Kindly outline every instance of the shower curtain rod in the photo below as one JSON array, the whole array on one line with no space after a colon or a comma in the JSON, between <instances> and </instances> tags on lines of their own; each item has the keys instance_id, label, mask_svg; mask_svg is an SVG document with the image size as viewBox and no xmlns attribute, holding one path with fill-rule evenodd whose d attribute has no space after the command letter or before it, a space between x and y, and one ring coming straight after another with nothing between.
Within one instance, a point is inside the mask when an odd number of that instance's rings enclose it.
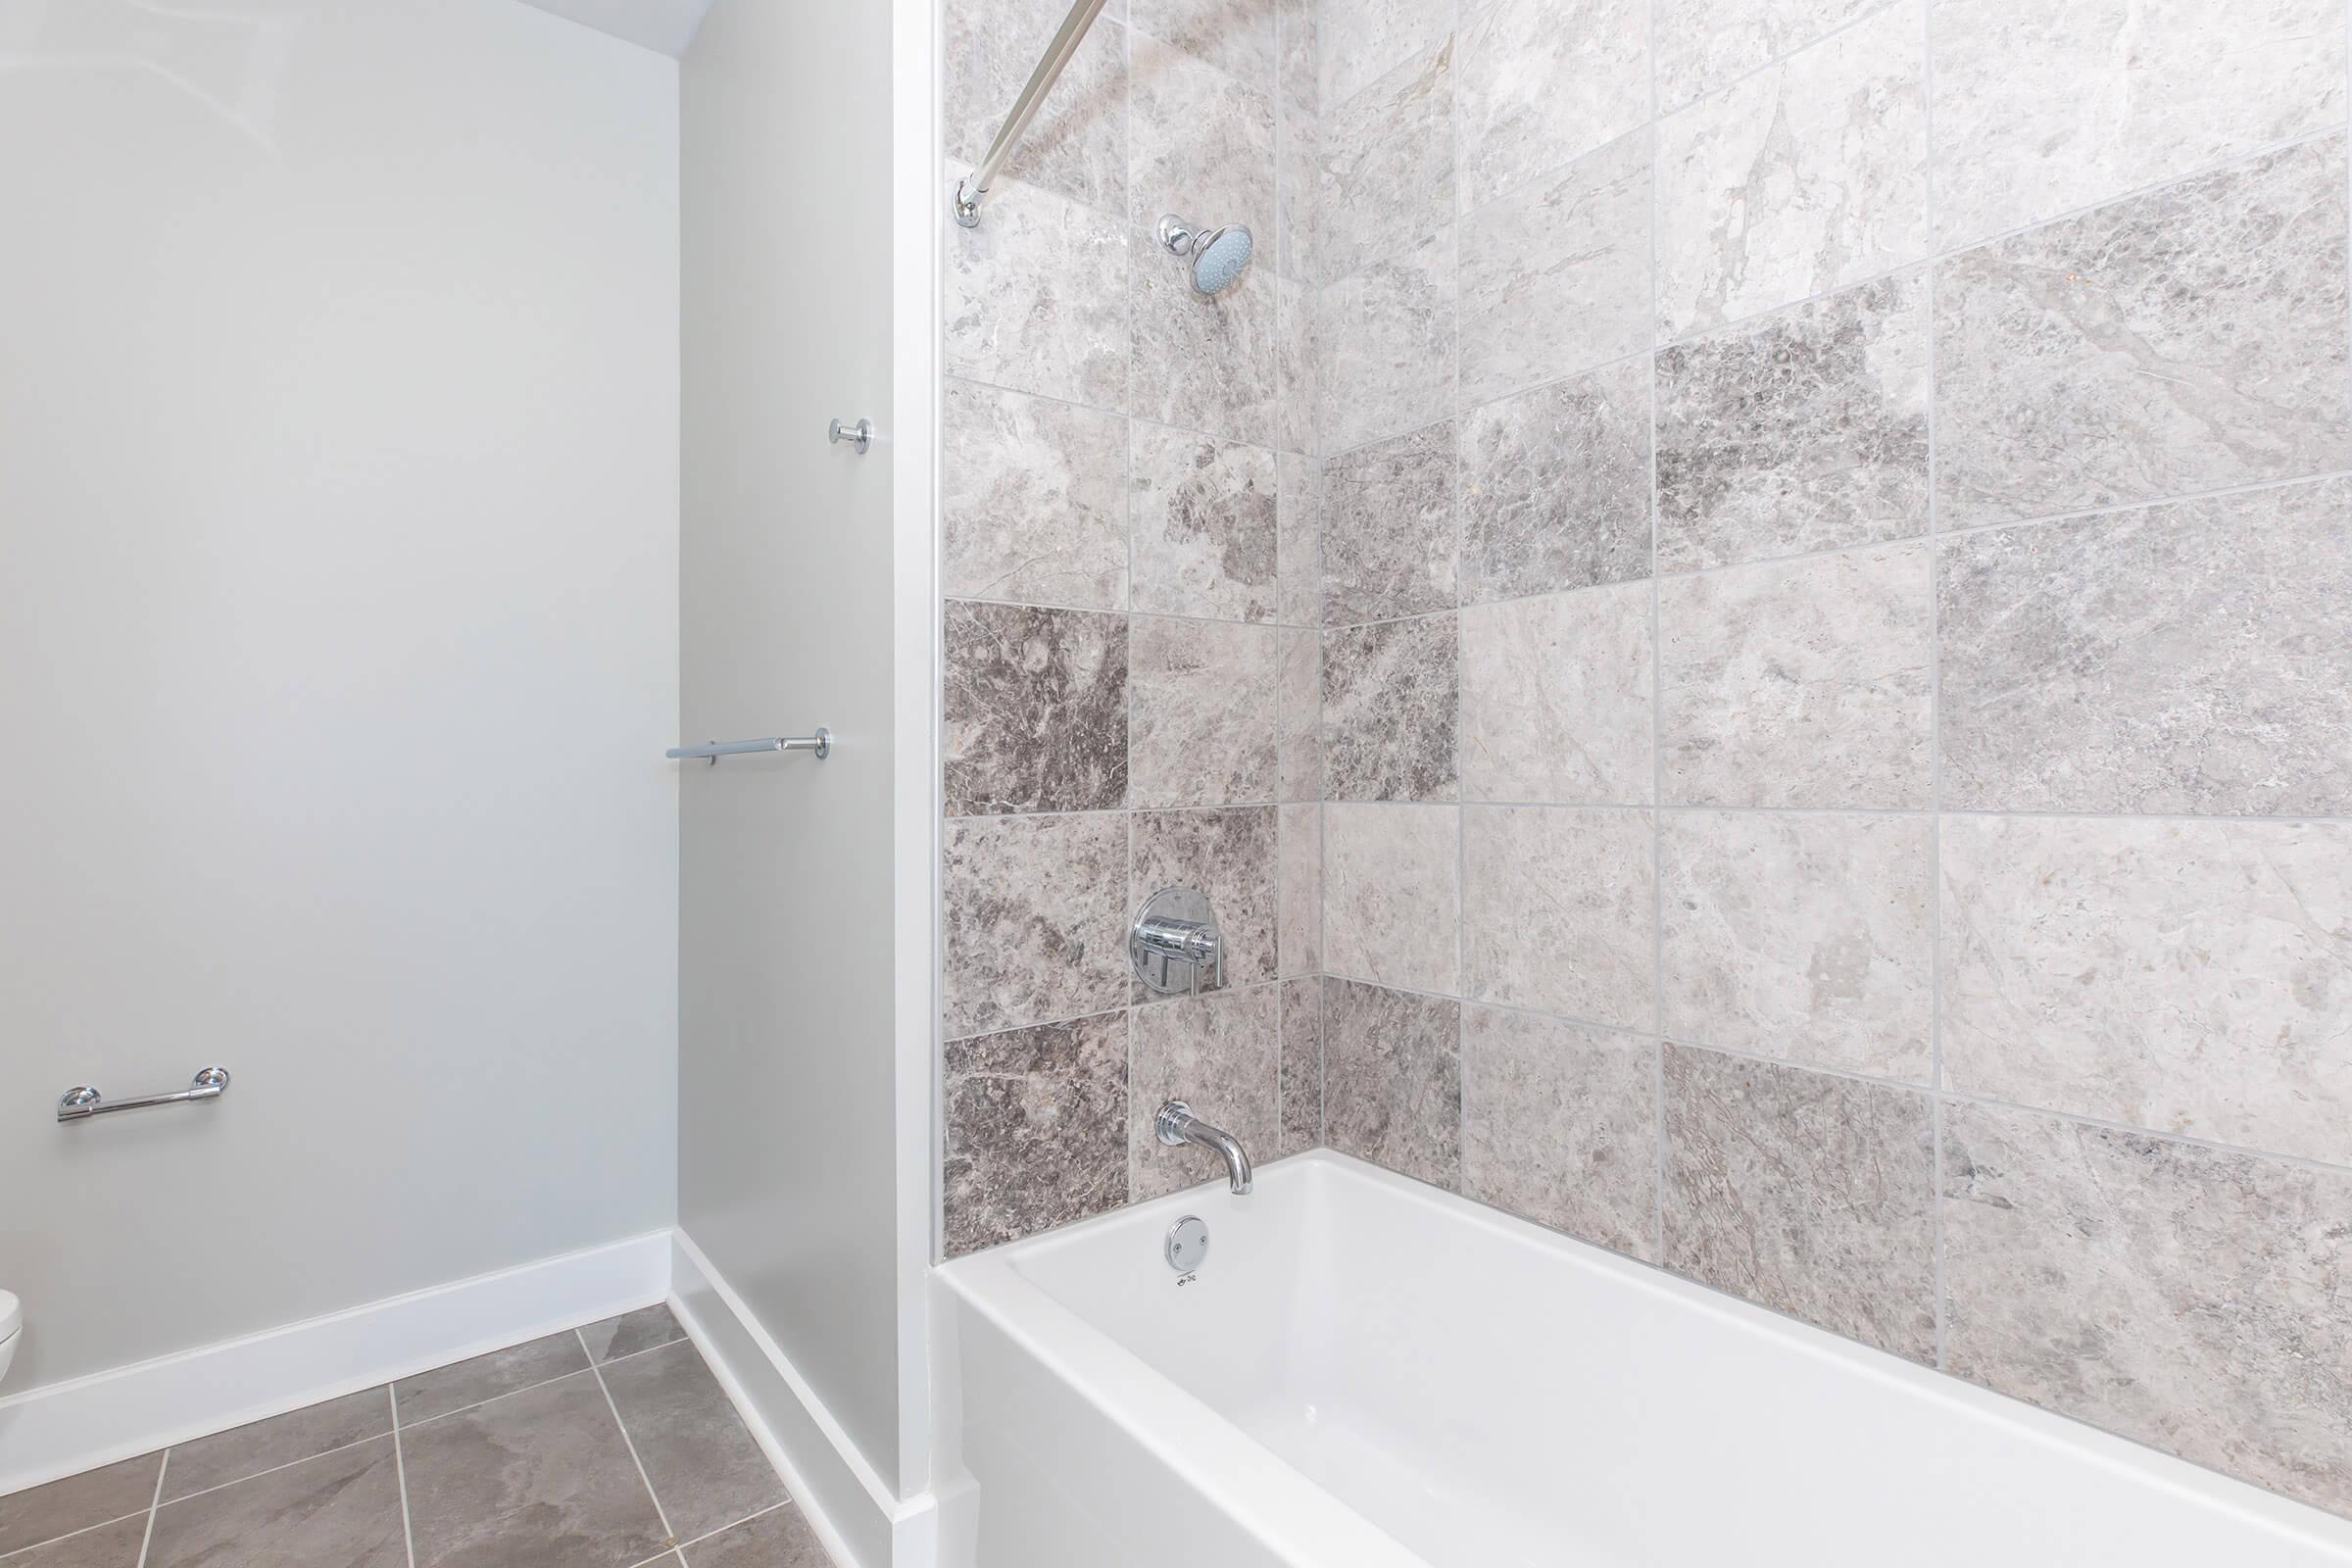
<instances>
[{"instance_id":1,"label":"shower curtain rod","mask_svg":"<svg viewBox=\"0 0 2352 1568\"><path fill-rule=\"evenodd\" d=\"M1051 90L1102 9L1105 0L1076 0L975 172L958 183L954 200L955 220L964 227L978 226L980 205L1000 170L1035 117L1047 93Z\"/></svg>"}]
</instances>

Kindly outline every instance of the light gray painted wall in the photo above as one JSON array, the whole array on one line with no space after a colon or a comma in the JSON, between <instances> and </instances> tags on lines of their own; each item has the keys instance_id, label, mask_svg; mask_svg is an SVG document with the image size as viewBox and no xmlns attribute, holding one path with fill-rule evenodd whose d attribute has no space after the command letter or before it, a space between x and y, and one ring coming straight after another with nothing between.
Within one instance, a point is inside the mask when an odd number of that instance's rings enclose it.
<instances>
[{"instance_id":1,"label":"light gray painted wall","mask_svg":"<svg viewBox=\"0 0 2352 1568\"><path fill-rule=\"evenodd\" d=\"M676 69L671 62L515 5L418 0L220 17L72 6L11 19L0 116L0 1278L29 1312L11 1393L667 1224L674 1210L676 778L661 759L676 710ZM122 1095L172 1087L214 1060L236 1074L221 1103L59 1128L49 1108L76 1081Z\"/></svg>"},{"instance_id":2,"label":"light gray painted wall","mask_svg":"<svg viewBox=\"0 0 2352 1568\"><path fill-rule=\"evenodd\" d=\"M680 1222L800 1369L887 1484L899 1478L899 1315L894 1026L891 448L860 458L824 440L828 417L864 416L891 431L890 11L885 7L820 8L720 0L683 64L684 458L682 706L689 734L713 738L832 728L835 756L754 759L690 771L682 791Z\"/></svg>"}]
</instances>

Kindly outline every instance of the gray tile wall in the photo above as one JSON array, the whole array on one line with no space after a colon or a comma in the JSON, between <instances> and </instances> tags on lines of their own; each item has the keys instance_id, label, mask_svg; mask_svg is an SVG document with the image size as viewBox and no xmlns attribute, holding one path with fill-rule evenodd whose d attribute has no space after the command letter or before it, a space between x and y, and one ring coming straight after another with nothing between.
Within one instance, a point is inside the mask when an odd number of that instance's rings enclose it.
<instances>
[{"instance_id":1,"label":"gray tile wall","mask_svg":"<svg viewBox=\"0 0 2352 1568\"><path fill-rule=\"evenodd\" d=\"M977 242L950 234L948 592L1127 625L1125 680L1102 667L1109 630L951 606L950 809L1014 813L949 824L949 1250L963 1250L1209 1174L1166 1167L1137 1140L1138 1108L1185 1084L1284 1152L1323 1143L2337 1512L2352 1514L2352 407L2341 0L2159 0L2132 7L1976 0L1310 0L1114 4L1090 87L1128 118L1068 108ZM1137 1011L1113 944L1147 822L1163 810L1272 816L1198 852L1241 912L1272 908L1272 955L1223 998ZM1229 310L1179 309L1141 223L1197 180L1238 214L1273 212L1276 255ZM1034 50L967 40L980 0L950 0L951 90ZM1017 25L1043 37L1060 0L1020 0Z\"/></svg>"},{"instance_id":2,"label":"gray tile wall","mask_svg":"<svg viewBox=\"0 0 2352 1568\"><path fill-rule=\"evenodd\" d=\"M943 515L943 1252L953 1256L1188 1185L1211 1173L1200 1152L1161 1149L1147 1124L1158 1102L1181 1096L1263 1156L1320 1142L1321 880L1323 508L1310 273L1317 57L1308 8L1292 0L1112 0L992 195L978 230L946 227ZM1067 9L1065 0L947 0L946 152L953 178L977 159ZM1181 882L1210 895L1231 944L1224 988L1199 999L1145 1002L1124 954L1127 918L1152 891ZM1152 236L1169 211L1198 222L1247 222L1259 250L1240 288L1207 302ZM1350 665L1355 707L1426 694L1452 704L1454 641L1405 635L1376 667ZM1451 798L1452 733L1406 747L1369 723L1348 767ZM1450 529L1450 491L1430 497L1431 516Z\"/></svg>"}]
</instances>

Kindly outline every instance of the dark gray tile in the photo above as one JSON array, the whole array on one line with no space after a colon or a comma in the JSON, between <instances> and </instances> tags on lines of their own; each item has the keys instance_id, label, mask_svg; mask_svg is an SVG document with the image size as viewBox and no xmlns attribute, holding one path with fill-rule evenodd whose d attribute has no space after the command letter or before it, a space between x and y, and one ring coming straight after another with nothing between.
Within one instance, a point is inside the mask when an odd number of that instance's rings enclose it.
<instances>
[{"instance_id":1,"label":"dark gray tile","mask_svg":"<svg viewBox=\"0 0 2352 1568\"><path fill-rule=\"evenodd\" d=\"M138 1568L147 1533L148 1519L144 1513L108 1525L89 1530L6 1557L7 1568Z\"/></svg>"},{"instance_id":2,"label":"dark gray tile","mask_svg":"<svg viewBox=\"0 0 2352 1568\"><path fill-rule=\"evenodd\" d=\"M408 1554L395 1443L388 1435L160 1507L145 1558L148 1568L406 1568Z\"/></svg>"},{"instance_id":3,"label":"dark gray tile","mask_svg":"<svg viewBox=\"0 0 2352 1568\"><path fill-rule=\"evenodd\" d=\"M1667 348L1657 358L1658 553L1662 571L1687 570L1908 537L1927 531L1929 490L1929 322L1925 272L1917 271L1864 285L1738 329Z\"/></svg>"},{"instance_id":4,"label":"dark gray tile","mask_svg":"<svg viewBox=\"0 0 2352 1568\"><path fill-rule=\"evenodd\" d=\"M154 1500L162 1452L147 1454L0 1497L0 1555L134 1513L144 1512Z\"/></svg>"},{"instance_id":5,"label":"dark gray tile","mask_svg":"<svg viewBox=\"0 0 2352 1568\"><path fill-rule=\"evenodd\" d=\"M1456 743L1460 706L1459 618L1451 613L1333 630L1325 634L1322 662L1322 710L1326 799L1359 801L1424 801L1456 799L1459 791Z\"/></svg>"},{"instance_id":6,"label":"dark gray tile","mask_svg":"<svg viewBox=\"0 0 2352 1568\"><path fill-rule=\"evenodd\" d=\"M2036 517L2337 470L2352 463L2352 401L2347 395L2345 141L2339 134L2021 233L1938 265L1936 283L1936 469L1942 526Z\"/></svg>"},{"instance_id":7,"label":"dark gray tile","mask_svg":"<svg viewBox=\"0 0 2352 1568\"><path fill-rule=\"evenodd\" d=\"M831 1561L799 1506L786 1506L735 1526L704 1542L693 1544L683 1549L688 1568L831 1568Z\"/></svg>"},{"instance_id":8,"label":"dark gray tile","mask_svg":"<svg viewBox=\"0 0 2352 1568\"><path fill-rule=\"evenodd\" d=\"M952 601L945 611L943 722L945 809L951 817L1009 812L1115 809L1127 804L1128 623L1123 615Z\"/></svg>"},{"instance_id":9,"label":"dark gray tile","mask_svg":"<svg viewBox=\"0 0 2352 1568\"><path fill-rule=\"evenodd\" d=\"M386 1389L381 1386L172 1447L162 1497L167 1502L391 1432L393 1419Z\"/></svg>"},{"instance_id":10,"label":"dark gray tile","mask_svg":"<svg viewBox=\"0 0 2352 1568\"><path fill-rule=\"evenodd\" d=\"M1323 981L1318 977L1283 981L1280 1008L1281 1049L1280 1083L1281 1141L1277 1153L1288 1156L1322 1145L1322 1043Z\"/></svg>"},{"instance_id":11,"label":"dark gray tile","mask_svg":"<svg viewBox=\"0 0 2352 1568\"><path fill-rule=\"evenodd\" d=\"M1152 894L1169 887L1190 887L1208 897L1225 942L1223 986L1230 988L1267 982L1277 976L1278 813L1273 806L1135 814L1128 906L1138 910ZM1132 1000L1146 1002L1152 996L1138 982ZM1215 982L1204 976L1203 989L1213 989Z\"/></svg>"},{"instance_id":12,"label":"dark gray tile","mask_svg":"<svg viewBox=\"0 0 2352 1568\"><path fill-rule=\"evenodd\" d=\"M1142 1201L1224 1175L1223 1163L1208 1150L1161 1146L1152 1125L1160 1104L1182 1099L1204 1120L1231 1133L1255 1159L1271 1158L1280 1139L1280 1058L1279 987L1262 985L1204 996L1177 998L1137 1009L1133 1021L1133 1082L1130 1098L1131 1200Z\"/></svg>"},{"instance_id":13,"label":"dark gray tile","mask_svg":"<svg viewBox=\"0 0 2352 1568\"><path fill-rule=\"evenodd\" d=\"M1655 1252L1655 1044L1647 1038L1603 1033L1553 1018L1476 1005L1464 1007L1462 1023L1462 1190L1465 1195L1568 1234L1647 1260Z\"/></svg>"},{"instance_id":14,"label":"dark gray tile","mask_svg":"<svg viewBox=\"0 0 2352 1568\"><path fill-rule=\"evenodd\" d=\"M400 1423L415 1424L585 1369L590 1363L576 1334L569 1330L456 1363L401 1381L394 1386Z\"/></svg>"},{"instance_id":15,"label":"dark gray tile","mask_svg":"<svg viewBox=\"0 0 2352 1568\"><path fill-rule=\"evenodd\" d=\"M1944 1163L1949 1371L2337 1513L2352 1515L2352 1176L2027 1113L1958 1103L1948 1111Z\"/></svg>"},{"instance_id":16,"label":"dark gray tile","mask_svg":"<svg viewBox=\"0 0 2352 1568\"><path fill-rule=\"evenodd\" d=\"M1123 937L1128 916L1129 820L1125 813L973 818L947 824L943 861L944 1025L950 1036L969 1035L1114 1007L1125 1000L1130 978Z\"/></svg>"},{"instance_id":17,"label":"dark gray tile","mask_svg":"<svg viewBox=\"0 0 2352 1568\"><path fill-rule=\"evenodd\" d=\"M689 1541L786 1500L785 1488L693 1344L681 1342L606 1366L601 1375L675 1538Z\"/></svg>"},{"instance_id":18,"label":"dark gray tile","mask_svg":"<svg viewBox=\"0 0 2352 1568\"><path fill-rule=\"evenodd\" d=\"M1326 463L1323 498L1323 610L1327 624L1343 625L1454 608L1458 591L1452 425L1446 423L1345 454Z\"/></svg>"},{"instance_id":19,"label":"dark gray tile","mask_svg":"<svg viewBox=\"0 0 2352 1568\"><path fill-rule=\"evenodd\" d=\"M1931 1111L1925 1094L1668 1045L1665 1059L1666 1178L1663 1195L1665 1265L1692 1278L1910 1359L1931 1362L1936 1354L1934 1151Z\"/></svg>"},{"instance_id":20,"label":"dark gray tile","mask_svg":"<svg viewBox=\"0 0 2352 1568\"><path fill-rule=\"evenodd\" d=\"M1461 1087L1458 1003L1337 979L1326 979L1323 1015L1324 1139L1331 1148L1407 1176L1450 1190L1459 1186Z\"/></svg>"},{"instance_id":21,"label":"dark gray tile","mask_svg":"<svg viewBox=\"0 0 2352 1568\"><path fill-rule=\"evenodd\" d=\"M1461 422L1462 599L1466 605L1646 577L1651 570L1650 373L1647 361L1631 361L1484 407L1464 416Z\"/></svg>"},{"instance_id":22,"label":"dark gray tile","mask_svg":"<svg viewBox=\"0 0 2352 1568\"><path fill-rule=\"evenodd\" d=\"M950 1042L943 1050L945 1252L952 1257L1120 1206L1128 1200L1128 1014L1120 1010L1078 1020Z\"/></svg>"},{"instance_id":23,"label":"dark gray tile","mask_svg":"<svg viewBox=\"0 0 2352 1568\"><path fill-rule=\"evenodd\" d=\"M589 1326L580 1332L594 1360L601 1364L687 1338L666 1303L659 1303Z\"/></svg>"},{"instance_id":24,"label":"dark gray tile","mask_svg":"<svg viewBox=\"0 0 2352 1568\"><path fill-rule=\"evenodd\" d=\"M2200 814L2338 814L2352 811L2352 683L2345 679L2352 634L2352 482L2332 480L1967 536L1944 547L1937 562L1944 798L1946 808Z\"/></svg>"},{"instance_id":25,"label":"dark gray tile","mask_svg":"<svg viewBox=\"0 0 2352 1568\"><path fill-rule=\"evenodd\" d=\"M597 1377L585 1372L418 1427L404 1426L401 1434L416 1568L626 1568L667 1548L669 1540Z\"/></svg>"}]
</instances>

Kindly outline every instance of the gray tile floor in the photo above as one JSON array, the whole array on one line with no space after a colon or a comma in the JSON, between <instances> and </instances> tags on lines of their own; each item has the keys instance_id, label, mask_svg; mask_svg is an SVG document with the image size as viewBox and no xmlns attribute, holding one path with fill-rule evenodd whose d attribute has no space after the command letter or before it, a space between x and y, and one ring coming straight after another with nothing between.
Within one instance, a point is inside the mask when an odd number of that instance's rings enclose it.
<instances>
[{"instance_id":1,"label":"gray tile floor","mask_svg":"<svg viewBox=\"0 0 2352 1568\"><path fill-rule=\"evenodd\" d=\"M664 1306L650 1307L0 1498L0 1568L827 1568L828 1558L695 1348Z\"/></svg>"}]
</instances>

